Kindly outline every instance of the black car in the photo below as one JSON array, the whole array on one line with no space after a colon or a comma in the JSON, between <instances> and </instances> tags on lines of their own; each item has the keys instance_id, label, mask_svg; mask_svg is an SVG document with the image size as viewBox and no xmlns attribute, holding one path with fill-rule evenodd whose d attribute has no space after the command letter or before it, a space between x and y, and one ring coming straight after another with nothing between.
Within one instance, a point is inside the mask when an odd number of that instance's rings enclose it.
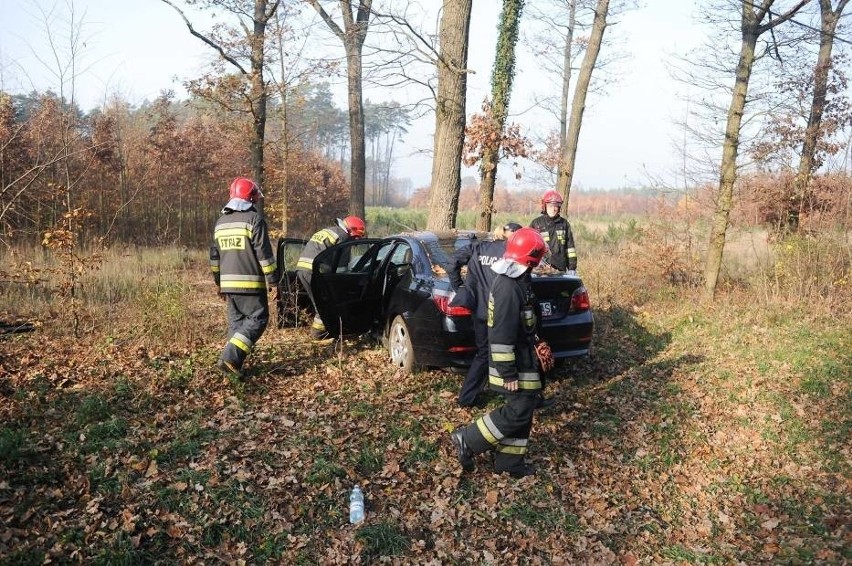
<instances>
[{"instance_id":1,"label":"black car","mask_svg":"<svg viewBox=\"0 0 852 566\"><path fill-rule=\"evenodd\" d=\"M469 365L475 351L471 310L448 305L454 295L443 266L448 265L455 250L480 238L489 238L488 234L466 231L431 232L424 231L399 234L382 239L353 240L327 249L315 258L312 285L320 314L331 334L374 333L387 346L393 364L407 372L423 366L463 368ZM541 338L549 342L557 359L588 354L592 338L593 318L587 293L579 277L563 275L538 275L533 273L533 289L539 302L542 321ZM281 279L292 282L293 276Z\"/></svg>"}]
</instances>

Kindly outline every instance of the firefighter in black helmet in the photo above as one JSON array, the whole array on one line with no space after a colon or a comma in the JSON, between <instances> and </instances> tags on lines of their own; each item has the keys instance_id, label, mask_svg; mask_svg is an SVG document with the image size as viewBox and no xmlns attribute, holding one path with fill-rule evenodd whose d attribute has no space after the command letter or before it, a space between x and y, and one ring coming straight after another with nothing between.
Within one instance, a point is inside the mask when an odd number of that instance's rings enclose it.
<instances>
[{"instance_id":1,"label":"firefighter in black helmet","mask_svg":"<svg viewBox=\"0 0 852 566\"><path fill-rule=\"evenodd\" d=\"M471 471L474 467L474 456L488 450L495 451L494 465L496 473L507 472L518 478L534 474L536 469L525 461L534 410L538 403L541 384L534 347L537 322L534 297L531 291L530 271L539 264L547 251L547 246L539 232L531 228L521 228L508 239L503 259L491 266L496 275L492 284L488 304L488 339L490 351L489 380L490 388L504 395L507 403L470 423L453 431L450 436L464 471Z\"/></svg>"}]
</instances>

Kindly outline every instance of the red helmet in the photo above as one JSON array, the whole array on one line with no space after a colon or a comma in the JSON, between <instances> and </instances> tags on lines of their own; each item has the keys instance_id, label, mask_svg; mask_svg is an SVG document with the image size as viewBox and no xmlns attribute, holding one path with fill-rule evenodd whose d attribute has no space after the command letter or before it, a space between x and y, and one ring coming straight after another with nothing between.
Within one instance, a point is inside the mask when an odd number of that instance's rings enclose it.
<instances>
[{"instance_id":1,"label":"red helmet","mask_svg":"<svg viewBox=\"0 0 852 566\"><path fill-rule=\"evenodd\" d=\"M354 216L348 216L340 221L341 228L345 229L350 236L354 238L363 238L366 234L366 226L364 221L360 217Z\"/></svg>"},{"instance_id":2,"label":"red helmet","mask_svg":"<svg viewBox=\"0 0 852 566\"><path fill-rule=\"evenodd\" d=\"M548 251L547 245L544 241L539 231L529 227L525 227L516 231L508 238L505 251L503 257L529 267L536 267Z\"/></svg>"},{"instance_id":3,"label":"red helmet","mask_svg":"<svg viewBox=\"0 0 852 566\"><path fill-rule=\"evenodd\" d=\"M546 204L556 204L561 207L563 205L564 199L558 191L552 189L546 191L543 195L541 199L541 204L543 212L546 208Z\"/></svg>"},{"instance_id":4,"label":"red helmet","mask_svg":"<svg viewBox=\"0 0 852 566\"><path fill-rule=\"evenodd\" d=\"M258 186L252 179L244 177L237 177L231 184L229 189L230 199L237 198L255 203L263 196Z\"/></svg>"}]
</instances>

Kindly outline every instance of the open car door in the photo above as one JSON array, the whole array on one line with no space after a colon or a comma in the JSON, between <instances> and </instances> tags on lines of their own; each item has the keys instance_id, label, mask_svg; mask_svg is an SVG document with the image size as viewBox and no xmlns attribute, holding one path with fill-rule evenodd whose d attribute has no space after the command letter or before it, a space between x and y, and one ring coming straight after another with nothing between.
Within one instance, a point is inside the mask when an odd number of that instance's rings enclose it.
<instances>
[{"instance_id":1,"label":"open car door","mask_svg":"<svg viewBox=\"0 0 852 566\"><path fill-rule=\"evenodd\" d=\"M302 250L307 240L295 238L281 238L278 242L276 250L276 259L279 271L278 290L276 300L278 315L277 323L280 328L298 323L299 309L310 308L310 302L305 291L296 284L296 266Z\"/></svg>"},{"instance_id":2,"label":"open car door","mask_svg":"<svg viewBox=\"0 0 852 566\"><path fill-rule=\"evenodd\" d=\"M280 274L279 285L283 284L285 278L294 279L297 262L302 250L307 242L305 239L293 238L282 238L278 241L276 253L276 259L279 269Z\"/></svg>"},{"instance_id":3,"label":"open car door","mask_svg":"<svg viewBox=\"0 0 852 566\"><path fill-rule=\"evenodd\" d=\"M363 333L370 330L377 316L381 303L380 289L376 292L376 286L371 284L383 258L379 256L378 250L387 248L379 245L382 241L378 239L356 239L333 246L323 251L314 259L311 285L318 310L327 330L335 337L341 330L345 334Z\"/></svg>"}]
</instances>

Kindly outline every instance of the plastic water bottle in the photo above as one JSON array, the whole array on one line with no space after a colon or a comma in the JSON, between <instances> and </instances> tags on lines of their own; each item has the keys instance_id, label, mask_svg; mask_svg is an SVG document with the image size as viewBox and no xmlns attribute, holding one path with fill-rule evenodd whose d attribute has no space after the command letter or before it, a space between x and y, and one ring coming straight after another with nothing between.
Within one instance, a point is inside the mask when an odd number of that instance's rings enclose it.
<instances>
[{"instance_id":1,"label":"plastic water bottle","mask_svg":"<svg viewBox=\"0 0 852 566\"><path fill-rule=\"evenodd\" d=\"M349 519L351 524L361 523L365 518L364 503L364 496L359 486L355 485L350 495L350 504Z\"/></svg>"}]
</instances>

